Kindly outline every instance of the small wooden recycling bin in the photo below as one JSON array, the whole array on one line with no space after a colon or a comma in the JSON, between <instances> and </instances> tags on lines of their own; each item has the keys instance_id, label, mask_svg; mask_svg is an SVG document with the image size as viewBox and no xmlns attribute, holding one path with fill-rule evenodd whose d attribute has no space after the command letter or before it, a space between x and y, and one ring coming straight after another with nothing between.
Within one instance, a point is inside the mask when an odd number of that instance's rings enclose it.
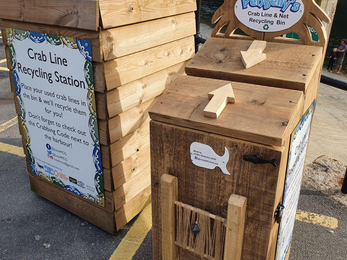
<instances>
[{"instance_id":1,"label":"small wooden recycling bin","mask_svg":"<svg viewBox=\"0 0 347 260\"><path fill-rule=\"evenodd\" d=\"M152 191L153 217L153 259L274 259L280 220L274 216L279 213L284 191L291 136L302 116L304 107L304 97L301 91L267 87L253 84L231 82L236 99L236 104L228 104L217 119L205 117L203 111L209 101L207 97L208 93L229 83L229 81L187 76L179 76L172 84L150 111L151 123L150 135L151 139ZM243 197L236 197L236 205L242 201L233 214L228 209L228 202L233 194ZM242 258L222 258L225 252L242 255ZM196 236L191 229L195 223L201 230ZM173 177L177 177L178 187L169 186ZM165 193L177 189L176 195ZM225 229L232 229L230 233Z\"/></svg>"},{"instance_id":2,"label":"small wooden recycling bin","mask_svg":"<svg viewBox=\"0 0 347 260\"><path fill-rule=\"evenodd\" d=\"M174 75L184 73L184 66L194 53L195 15L196 5L195 0L174 1L160 0L141 1L77 0L24 0L0 1L0 16L3 41L5 45L12 90L14 94L20 129L27 158L31 189L38 194L105 230L112 233L121 228L150 203L149 121L148 110L171 81Z\"/></svg>"}]
</instances>

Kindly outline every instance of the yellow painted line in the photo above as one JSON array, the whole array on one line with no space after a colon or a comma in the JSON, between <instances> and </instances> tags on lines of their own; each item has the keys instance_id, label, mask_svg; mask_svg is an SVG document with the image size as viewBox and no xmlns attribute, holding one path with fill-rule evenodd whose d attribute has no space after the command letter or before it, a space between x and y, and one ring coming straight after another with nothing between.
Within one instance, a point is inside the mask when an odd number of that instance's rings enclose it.
<instances>
[{"instance_id":1,"label":"yellow painted line","mask_svg":"<svg viewBox=\"0 0 347 260\"><path fill-rule=\"evenodd\" d=\"M0 67L0 71L9 71L9 69L4 67Z\"/></svg>"},{"instance_id":2,"label":"yellow painted line","mask_svg":"<svg viewBox=\"0 0 347 260\"><path fill-rule=\"evenodd\" d=\"M22 157L25 157L25 155L23 151L23 148L21 147L16 146L3 143L0 142L0 152L4 152L8 153Z\"/></svg>"},{"instance_id":3,"label":"yellow painted line","mask_svg":"<svg viewBox=\"0 0 347 260\"><path fill-rule=\"evenodd\" d=\"M6 62L6 59L2 59L1 61L0 59L0 64Z\"/></svg>"},{"instance_id":4,"label":"yellow painted line","mask_svg":"<svg viewBox=\"0 0 347 260\"><path fill-rule=\"evenodd\" d=\"M6 122L1 125L0 126L0 133L4 131L9 128L18 123L18 119L17 116L15 117L10 120Z\"/></svg>"},{"instance_id":5,"label":"yellow painted line","mask_svg":"<svg viewBox=\"0 0 347 260\"><path fill-rule=\"evenodd\" d=\"M150 230L152 226L152 222L151 203L141 213L136 221L116 249L109 260L131 260L140 246L143 241Z\"/></svg>"},{"instance_id":6,"label":"yellow painted line","mask_svg":"<svg viewBox=\"0 0 347 260\"><path fill-rule=\"evenodd\" d=\"M299 210L297 210L296 219L297 220L307 223L318 225L329 228L334 229L336 229L338 226L338 220L335 218L327 216L317 214L303 211Z\"/></svg>"}]
</instances>

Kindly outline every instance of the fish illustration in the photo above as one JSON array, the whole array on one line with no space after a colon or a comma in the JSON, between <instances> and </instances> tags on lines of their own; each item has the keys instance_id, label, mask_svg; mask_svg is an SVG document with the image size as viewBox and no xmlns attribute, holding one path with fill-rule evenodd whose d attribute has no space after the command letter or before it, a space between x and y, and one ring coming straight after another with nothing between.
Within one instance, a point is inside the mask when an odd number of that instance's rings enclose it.
<instances>
[{"instance_id":1,"label":"fish illustration","mask_svg":"<svg viewBox=\"0 0 347 260\"><path fill-rule=\"evenodd\" d=\"M230 175L230 174L227 169L226 166L229 160L229 152L227 148L225 146L225 152L223 156L219 156L211 147L205 144L200 143L196 142L193 142L190 147L190 151L192 163L197 166L209 169L213 169L217 167L219 167L224 174Z\"/></svg>"},{"instance_id":2,"label":"fish illustration","mask_svg":"<svg viewBox=\"0 0 347 260\"><path fill-rule=\"evenodd\" d=\"M264 164L269 163L273 165L275 167L277 167L277 164L275 163L276 159L269 160L261 157L257 154L253 155L244 155L243 160L250 162L252 162L254 164Z\"/></svg>"}]
</instances>

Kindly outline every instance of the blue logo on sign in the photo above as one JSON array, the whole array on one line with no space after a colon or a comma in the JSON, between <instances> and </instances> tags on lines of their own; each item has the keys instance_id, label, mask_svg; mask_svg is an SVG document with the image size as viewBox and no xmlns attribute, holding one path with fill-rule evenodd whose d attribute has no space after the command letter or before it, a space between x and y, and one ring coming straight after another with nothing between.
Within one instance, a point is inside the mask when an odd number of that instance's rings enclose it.
<instances>
[{"instance_id":1,"label":"blue logo on sign","mask_svg":"<svg viewBox=\"0 0 347 260\"><path fill-rule=\"evenodd\" d=\"M299 11L301 4L295 1L298 1L296 0L241 0L242 4L242 8L245 9L249 6L252 7L258 7L259 9L263 8L263 10L267 10L272 7L280 8L280 10L283 14L290 6L290 12L295 12Z\"/></svg>"}]
</instances>

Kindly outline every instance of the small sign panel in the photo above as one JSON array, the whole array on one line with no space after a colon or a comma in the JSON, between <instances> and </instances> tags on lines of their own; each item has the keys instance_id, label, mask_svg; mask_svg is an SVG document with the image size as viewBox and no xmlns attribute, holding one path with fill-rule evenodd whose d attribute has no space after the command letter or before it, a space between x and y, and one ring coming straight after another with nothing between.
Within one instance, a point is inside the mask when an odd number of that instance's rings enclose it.
<instances>
[{"instance_id":1,"label":"small sign panel","mask_svg":"<svg viewBox=\"0 0 347 260\"><path fill-rule=\"evenodd\" d=\"M194 165L205 168L209 169L213 169L217 167L219 167L224 174L230 175L230 174L227 169L226 166L229 160L229 153L227 148L225 146L225 152L223 156L221 156L217 155L213 149L209 146L208 145L196 142L193 142L190 147L190 149L191 159Z\"/></svg>"},{"instance_id":2,"label":"small sign panel","mask_svg":"<svg viewBox=\"0 0 347 260\"><path fill-rule=\"evenodd\" d=\"M7 28L6 31L8 42L13 77L27 153L31 168L31 172L59 186L104 207L104 196L103 179L95 100L91 44L88 40Z\"/></svg>"},{"instance_id":3,"label":"small sign panel","mask_svg":"<svg viewBox=\"0 0 347 260\"><path fill-rule=\"evenodd\" d=\"M291 241L299 198L302 178L308 143L315 104L315 100L302 118L291 135L291 139L286 176L285 188L284 190L283 203L284 207L282 219L280 224L277 245L276 260L284 260L289 250Z\"/></svg>"},{"instance_id":4,"label":"small sign panel","mask_svg":"<svg viewBox=\"0 0 347 260\"><path fill-rule=\"evenodd\" d=\"M241 23L250 28L256 31L263 32L276 32L284 30L289 28L296 24L300 20L304 13L304 6L301 0L237 0L234 11L237 18Z\"/></svg>"}]
</instances>

